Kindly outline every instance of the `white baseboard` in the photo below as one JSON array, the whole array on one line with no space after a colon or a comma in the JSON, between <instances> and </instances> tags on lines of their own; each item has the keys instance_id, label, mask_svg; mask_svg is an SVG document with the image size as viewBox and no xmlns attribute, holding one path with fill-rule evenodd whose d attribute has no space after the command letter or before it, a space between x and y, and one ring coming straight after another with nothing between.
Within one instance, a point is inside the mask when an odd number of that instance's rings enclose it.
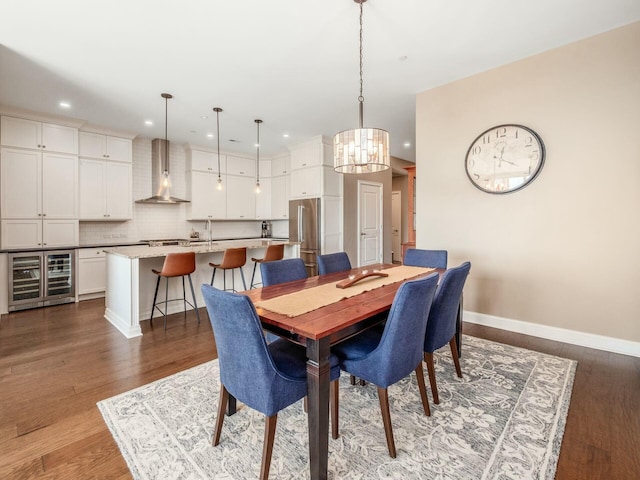
<instances>
[{"instance_id":1,"label":"white baseboard","mask_svg":"<svg viewBox=\"0 0 640 480\"><path fill-rule=\"evenodd\" d=\"M640 343L621 339L539 324L500 317L469 311L464 311L463 321L467 322L552 340L631 356L640 357Z\"/></svg>"}]
</instances>

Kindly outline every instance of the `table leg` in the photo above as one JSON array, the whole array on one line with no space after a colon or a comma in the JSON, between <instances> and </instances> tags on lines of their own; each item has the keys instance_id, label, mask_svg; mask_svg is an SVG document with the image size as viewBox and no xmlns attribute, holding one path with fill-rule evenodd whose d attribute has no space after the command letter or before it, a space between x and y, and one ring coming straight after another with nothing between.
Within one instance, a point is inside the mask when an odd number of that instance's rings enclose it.
<instances>
[{"instance_id":1,"label":"table leg","mask_svg":"<svg viewBox=\"0 0 640 480\"><path fill-rule=\"evenodd\" d=\"M230 416L236 413L237 408L236 403L236 399L233 395L229 394L228 395L228 400L226 414L228 416Z\"/></svg>"},{"instance_id":2,"label":"table leg","mask_svg":"<svg viewBox=\"0 0 640 480\"><path fill-rule=\"evenodd\" d=\"M330 351L329 344L329 337L317 340L307 339L307 381L309 440L310 474L311 480L326 480L328 473L328 451L329 417L330 370L329 357Z\"/></svg>"},{"instance_id":3,"label":"table leg","mask_svg":"<svg viewBox=\"0 0 640 480\"><path fill-rule=\"evenodd\" d=\"M461 339L462 331L463 304L463 296L461 295L458 307L456 322L456 331L455 336L457 344L458 356L460 359L462 356L462 337Z\"/></svg>"}]
</instances>

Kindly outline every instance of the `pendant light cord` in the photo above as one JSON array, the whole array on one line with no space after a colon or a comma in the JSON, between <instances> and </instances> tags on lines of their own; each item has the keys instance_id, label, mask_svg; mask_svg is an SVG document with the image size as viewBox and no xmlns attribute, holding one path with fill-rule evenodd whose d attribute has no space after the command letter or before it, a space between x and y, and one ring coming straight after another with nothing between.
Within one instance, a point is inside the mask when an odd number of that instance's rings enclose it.
<instances>
[{"instance_id":1,"label":"pendant light cord","mask_svg":"<svg viewBox=\"0 0 640 480\"><path fill-rule=\"evenodd\" d=\"M219 124L219 114L221 110L220 108L215 108L216 114L217 131L216 132L217 144L218 176L218 180L219 184L221 182L220 163L220 145Z\"/></svg>"},{"instance_id":2,"label":"pendant light cord","mask_svg":"<svg viewBox=\"0 0 640 480\"><path fill-rule=\"evenodd\" d=\"M360 94L358 98L359 104L359 126L362 130L363 126L363 105L364 101L363 92L363 4L365 0L355 0L359 2L360 8L359 23L360 21L359 41L360 49L359 53L360 57L359 71L360 77Z\"/></svg>"},{"instance_id":3,"label":"pendant light cord","mask_svg":"<svg viewBox=\"0 0 640 480\"><path fill-rule=\"evenodd\" d=\"M168 144L167 140L168 136L168 100L169 96L165 96L165 144L164 142L165 156L164 160L165 164L164 167L164 171L168 173Z\"/></svg>"}]
</instances>

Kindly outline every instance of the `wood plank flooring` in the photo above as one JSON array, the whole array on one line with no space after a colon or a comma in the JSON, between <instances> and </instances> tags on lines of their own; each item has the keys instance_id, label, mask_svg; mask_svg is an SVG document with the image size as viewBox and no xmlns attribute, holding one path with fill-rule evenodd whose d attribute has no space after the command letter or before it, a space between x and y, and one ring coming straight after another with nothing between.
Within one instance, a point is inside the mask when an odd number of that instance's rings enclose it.
<instances>
[{"instance_id":1,"label":"wood plank flooring","mask_svg":"<svg viewBox=\"0 0 640 480\"><path fill-rule=\"evenodd\" d=\"M127 340L103 318L104 302L100 299L9 314L0 318L0 479L130 479L129 471L96 406L98 401L216 358L215 344L205 309L199 309L202 321L198 326L193 312L171 316L165 333L159 320L153 329L145 321L142 325L144 336ZM640 359L583 348L465 323L464 332L471 335L577 360L578 364L571 404L556 476L557 480L612 479L640 479Z\"/></svg>"}]
</instances>

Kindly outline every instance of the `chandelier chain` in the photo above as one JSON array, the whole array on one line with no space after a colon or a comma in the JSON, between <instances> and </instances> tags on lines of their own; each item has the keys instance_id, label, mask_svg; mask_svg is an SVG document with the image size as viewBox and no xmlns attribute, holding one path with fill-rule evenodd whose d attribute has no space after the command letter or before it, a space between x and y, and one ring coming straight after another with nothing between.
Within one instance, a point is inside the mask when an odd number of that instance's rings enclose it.
<instances>
[{"instance_id":1,"label":"chandelier chain","mask_svg":"<svg viewBox=\"0 0 640 480\"><path fill-rule=\"evenodd\" d=\"M358 99L361 104L364 100L363 93L363 1L360 1L360 14L359 18L360 24L359 41L360 45L360 49L359 53L360 57L360 65L359 63L360 71L359 70L360 77L360 95Z\"/></svg>"}]
</instances>

